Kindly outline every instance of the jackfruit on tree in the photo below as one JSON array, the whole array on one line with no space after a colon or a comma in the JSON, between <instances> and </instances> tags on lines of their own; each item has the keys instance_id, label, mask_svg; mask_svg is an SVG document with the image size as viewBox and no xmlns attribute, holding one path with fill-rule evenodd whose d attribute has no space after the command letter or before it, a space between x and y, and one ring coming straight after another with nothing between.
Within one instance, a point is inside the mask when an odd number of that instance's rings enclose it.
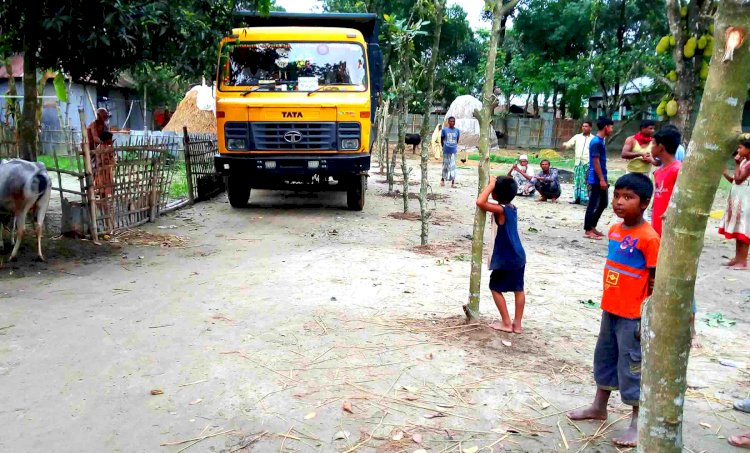
<instances>
[{"instance_id":1,"label":"jackfruit on tree","mask_svg":"<svg viewBox=\"0 0 750 453\"><path fill-rule=\"evenodd\" d=\"M706 56L710 57L712 55L713 51L713 39L709 39L703 52L703 55Z\"/></svg>"},{"instance_id":2,"label":"jackfruit on tree","mask_svg":"<svg viewBox=\"0 0 750 453\"><path fill-rule=\"evenodd\" d=\"M702 50L705 49L706 46L708 42L707 35L703 35L698 39L697 43L697 47Z\"/></svg>"},{"instance_id":3,"label":"jackfruit on tree","mask_svg":"<svg viewBox=\"0 0 750 453\"><path fill-rule=\"evenodd\" d=\"M676 46L676 40L674 36L669 36L669 45L672 47Z\"/></svg>"},{"instance_id":4,"label":"jackfruit on tree","mask_svg":"<svg viewBox=\"0 0 750 453\"><path fill-rule=\"evenodd\" d=\"M665 116L666 112L666 108L667 102L666 100L662 100L656 109L656 114L660 116Z\"/></svg>"},{"instance_id":5,"label":"jackfruit on tree","mask_svg":"<svg viewBox=\"0 0 750 453\"><path fill-rule=\"evenodd\" d=\"M669 117L672 117L676 115L678 110L678 106L677 102L673 99L668 102L666 106L666 112Z\"/></svg>"},{"instance_id":6,"label":"jackfruit on tree","mask_svg":"<svg viewBox=\"0 0 750 453\"><path fill-rule=\"evenodd\" d=\"M708 63L704 61L701 66L700 75L701 80L706 80L708 76L709 70L709 65Z\"/></svg>"},{"instance_id":7,"label":"jackfruit on tree","mask_svg":"<svg viewBox=\"0 0 750 453\"><path fill-rule=\"evenodd\" d=\"M686 18L688 13L688 7L687 5L680 7L680 17L682 18Z\"/></svg>"},{"instance_id":8,"label":"jackfruit on tree","mask_svg":"<svg viewBox=\"0 0 750 453\"><path fill-rule=\"evenodd\" d=\"M713 24L709 24L708 29L707 28L709 34L713 35L714 31L714 24L712 23Z\"/></svg>"},{"instance_id":9,"label":"jackfruit on tree","mask_svg":"<svg viewBox=\"0 0 750 453\"><path fill-rule=\"evenodd\" d=\"M683 55L687 58L691 58L695 56L695 52L697 45L697 41L695 37L691 37L687 42L683 48Z\"/></svg>"},{"instance_id":10,"label":"jackfruit on tree","mask_svg":"<svg viewBox=\"0 0 750 453\"><path fill-rule=\"evenodd\" d=\"M673 70L666 74L666 78L673 82L677 81L677 75L676 71Z\"/></svg>"},{"instance_id":11,"label":"jackfruit on tree","mask_svg":"<svg viewBox=\"0 0 750 453\"><path fill-rule=\"evenodd\" d=\"M656 47L656 52L660 54L668 51L670 46L670 41L669 36L663 36L659 41Z\"/></svg>"}]
</instances>

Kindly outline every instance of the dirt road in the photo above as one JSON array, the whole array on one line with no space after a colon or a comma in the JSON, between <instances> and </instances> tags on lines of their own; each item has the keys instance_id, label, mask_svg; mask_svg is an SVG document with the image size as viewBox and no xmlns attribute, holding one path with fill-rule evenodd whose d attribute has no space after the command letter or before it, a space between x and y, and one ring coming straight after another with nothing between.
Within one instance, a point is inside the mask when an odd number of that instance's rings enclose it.
<instances>
[{"instance_id":1,"label":"dirt road","mask_svg":"<svg viewBox=\"0 0 750 453\"><path fill-rule=\"evenodd\" d=\"M347 212L343 194L253 193L251 209L232 210L224 197L178 212L103 247L66 239L47 241L48 264L34 265L28 245L18 266L0 268L0 450L17 452L150 451L341 451L411 452L421 448L434 452L483 451L616 451L609 440L626 425L627 408L613 398L608 423L569 422L562 412L588 403L594 390L591 366L599 319L598 303L606 244L586 241L581 236L584 208L563 203L543 205L527 199L518 200L521 230L528 256L525 334L499 334L483 326L463 326L461 308L467 296L471 224L476 186L476 169L459 169L459 189L439 188L439 167L429 174L437 195L429 248L419 249L419 222L390 217L402 208L402 199L385 196L384 176L373 175L364 213ZM719 264L734 246L718 239L712 219L698 285L698 329L705 347L691 355L685 433L687 451L728 451L725 436L750 429L750 417L731 410L732 399L748 396L748 370L720 366L718 359L749 361L746 313L749 296L746 275L721 268ZM735 327L708 327L702 318L710 311L738 321ZM497 315L484 283L481 308L486 323ZM604 223L614 220L608 210Z\"/></svg>"}]
</instances>

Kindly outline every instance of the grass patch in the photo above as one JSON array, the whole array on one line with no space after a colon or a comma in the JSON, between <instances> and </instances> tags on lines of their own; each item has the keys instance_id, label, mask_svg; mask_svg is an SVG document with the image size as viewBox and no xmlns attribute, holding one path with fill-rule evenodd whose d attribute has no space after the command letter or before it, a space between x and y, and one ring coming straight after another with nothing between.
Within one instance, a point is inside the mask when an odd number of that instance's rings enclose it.
<instances>
[{"instance_id":1,"label":"grass patch","mask_svg":"<svg viewBox=\"0 0 750 453\"><path fill-rule=\"evenodd\" d=\"M72 159L67 156L58 156L58 165L55 165L54 157L45 155L37 156L37 161L43 163L48 169L55 168L72 171L78 171L77 165L75 161L75 155Z\"/></svg>"}]
</instances>

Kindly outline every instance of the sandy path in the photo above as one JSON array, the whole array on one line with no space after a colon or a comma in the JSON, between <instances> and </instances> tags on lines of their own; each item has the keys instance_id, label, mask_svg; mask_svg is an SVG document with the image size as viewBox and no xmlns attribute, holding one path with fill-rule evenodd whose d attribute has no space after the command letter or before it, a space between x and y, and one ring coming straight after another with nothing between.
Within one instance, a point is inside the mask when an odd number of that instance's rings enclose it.
<instances>
[{"instance_id":1,"label":"sandy path","mask_svg":"<svg viewBox=\"0 0 750 453\"><path fill-rule=\"evenodd\" d=\"M482 326L462 326L460 312L468 287L470 235L476 170L459 170L460 187L454 190L438 188L439 168L434 166L430 175L436 193L448 196L434 203L438 224L431 227L433 245L427 253L417 249L419 222L389 218L403 206L400 198L384 197L383 176L373 176L364 213L345 212L342 194L297 195L265 192L254 193L250 210L232 210L224 197L177 212L144 229L152 234L185 236L188 244L176 247L145 246L114 244L99 247L63 239L48 242L49 265L33 265L27 249L18 268L0 268L0 451L178 451L192 443L163 447L159 444L210 436L186 451L407 451L417 450L414 435L428 451L456 451L491 445L496 451L558 451L579 451L615 451L608 439L625 426L622 420L592 439L600 424L568 422L559 412L588 403L593 390L590 366L600 312L580 302L599 299L605 245L581 239L583 207L518 200L524 242L528 255L526 333L522 336L498 334ZM719 365L718 358L748 361L745 315L748 293L745 275L717 267L731 247L715 237L713 224L702 262L697 294L700 314L717 311L739 323L733 328L712 328L698 322L705 348L691 357L685 433L687 447L693 451L726 451L724 437L747 428L750 418L730 410L732 398L745 396L750 388L746 371ZM496 313L484 284L482 310L488 323ZM610 423L619 420L628 410L613 399ZM341 410L346 401L353 413Z\"/></svg>"}]
</instances>

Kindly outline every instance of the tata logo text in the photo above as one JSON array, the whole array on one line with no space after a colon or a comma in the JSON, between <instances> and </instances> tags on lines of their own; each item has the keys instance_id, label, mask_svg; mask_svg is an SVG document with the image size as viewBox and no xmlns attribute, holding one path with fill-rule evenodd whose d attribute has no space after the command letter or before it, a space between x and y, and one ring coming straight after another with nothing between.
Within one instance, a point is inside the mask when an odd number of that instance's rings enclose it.
<instances>
[{"instance_id":1,"label":"tata logo text","mask_svg":"<svg viewBox=\"0 0 750 453\"><path fill-rule=\"evenodd\" d=\"M301 112L282 112L282 117L285 118L303 118L303 116Z\"/></svg>"}]
</instances>

